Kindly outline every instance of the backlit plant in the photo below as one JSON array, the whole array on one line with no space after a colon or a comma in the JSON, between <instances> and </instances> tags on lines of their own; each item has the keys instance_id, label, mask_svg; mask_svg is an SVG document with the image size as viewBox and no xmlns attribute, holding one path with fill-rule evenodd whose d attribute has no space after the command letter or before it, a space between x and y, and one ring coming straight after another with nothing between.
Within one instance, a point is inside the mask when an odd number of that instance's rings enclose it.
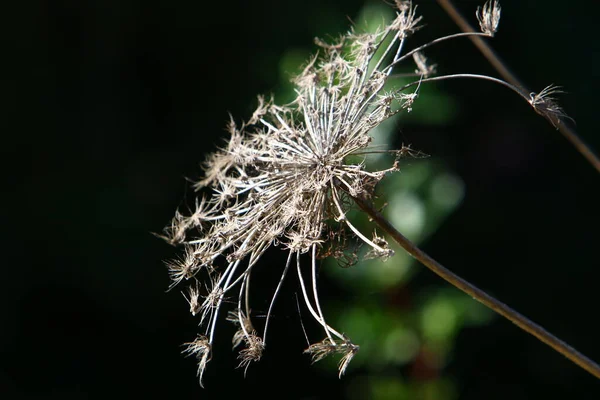
<instances>
[{"instance_id":1,"label":"backlit plant","mask_svg":"<svg viewBox=\"0 0 600 400\"><path fill-rule=\"evenodd\" d=\"M210 193L197 198L194 210L177 213L164 233L165 240L183 247L182 256L167 263L173 287L185 282L191 314L199 316L202 332L186 346L185 352L197 357L200 382L211 357L218 321L225 317L239 327L233 338L234 347L239 347L239 365L245 368L260 359L267 346L268 329L274 303L280 294L283 282L291 274L297 275L304 303L310 314L323 329L323 336L305 350L315 362L331 354L340 355L339 374L343 374L359 347L344 333L337 330L327 322L319 301L317 271L320 259L348 257L348 236L353 236L370 249L366 257L392 258L393 253L385 239L378 234L361 232L346 216L352 205L360 206L381 229L423 263L466 292L513 321L519 320L527 331L527 320L457 277L445 274L444 269L409 243L373 209L370 202L377 184L385 176L398 170L398 158L414 153L408 146L394 151L371 148L371 131L394 115L409 112L418 99L420 86L438 80L472 78L500 83L524 98L536 111L558 126L565 115L552 97L559 90L551 85L536 94L524 93L520 88L499 79L483 75L461 74L434 76L436 70L422 53L426 48L451 39L466 36L493 37L500 21L500 7L497 1L488 2L476 12L481 32L460 33L440 38L411 49L406 49L406 40L420 28L421 20L411 2L396 0L394 20L370 33L352 31L331 42L315 41L320 50L306 64L294 81L296 97L290 104L278 105L272 100L259 96L257 109L246 122L237 122L232 118L227 127L230 137L222 148L206 160L203 178L194 184L195 189ZM252 314L250 292L252 272L261 267L261 256L272 247L278 247L288 254L277 286L273 290L265 321L259 327ZM370 170L365 154L380 151L392 154L396 160L382 170ZM394 69L411 62L414 70L409 83L394 85Z\"/></svg>"}]
</instances>

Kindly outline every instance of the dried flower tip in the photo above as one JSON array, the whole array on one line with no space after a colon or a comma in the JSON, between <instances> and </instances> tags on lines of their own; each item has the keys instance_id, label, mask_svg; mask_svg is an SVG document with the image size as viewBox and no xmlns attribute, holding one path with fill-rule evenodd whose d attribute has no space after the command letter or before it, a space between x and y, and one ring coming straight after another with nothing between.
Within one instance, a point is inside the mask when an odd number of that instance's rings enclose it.
<instances>
[{"instance_id":1,"label":"dried flower tip","mask_svg":"<svg viewBox=\"0 0 600 400\"><path fill-rule=\"evenodd\" d=\"M271 101L265 102L264 96L260 95L257 97L258 105L252 116L248 122L249 125L255 125L266 115L271 104ZM232 116L230 116L230 124L233 124L233 128L235 131L235 123ZM231 127L229 130L231 131Z\"/></svg>"},{"instance_id":2,"label":"dried flower tip","mask_svg":"<svg viewBox=\"0 0 600 400\"><path fill-rule=\"evenodd\" d=\"M491 37L493 37L496 32L498 28L499 23L501 14L501 8L497 0L490 1L488 0L483 7L478 7L477 10L476 15L480 25L481 31Z\"/></svg>"},{"instance_id":3,"label":"dried flower tip","mask_svg":"<svg viewBox=\"0 0 600 400\"><path fill-rule=\"evenodd\" d=\"M366 259L382 258L383 262L394 255L394 251L388 248L388 242L383 238L378 236L374 233L372 242L380 248L371 247L370 251L363 257Z\"/></svg>"},{"instance_id":4,"label":"dried flower tip","mask_svg":"<svg viewBox=\"0 0 600 400\"><path fill-rule=\"evenodd\" d=\"M338 365L339 371L339 378L343 375L350 362L359 349L359 345L354 345L346 336L343 341L337 341L327 338L320 342L311 345L303 352L310 354L313 362L314 363L321 360L326 357L333 354L341 354L343 355Z\"/></svg>"},{"instance_id":5,"label":"dried flower tip","mask_svg":"<svg viewBox=\"0 0 600 400\"><path fill-rule=\"evenodd\" d=\"M558 129L558 126L563 118L569 118L562 108L556 103L555 94L563 93L559 86L549 85L538 93L531 93L529 102L536 112L549 120L554 127Z\"/></svg>"},{"instance_id":6,"label":"dried flower tip","mask_svg":"<svg viewBox=\"0 0 600 400\"><path fill-rule=\"evenodd\" d=\"M429 156L428 154L424 153L421 151L412 149L410 144L406 145L402 144L401 149L397 151L396 152L396 156L399 158L403 157L424 158L428 158Z\"/></svg>"},{"instance_id":7,"label":"dried flower tip","mask_svg":"<svg viewBox=\"0 0 600 400\"><path fill-rule=\"evenodd\" d=\"M424 77L428 77L436 73L436 65L431 63L431 65L427 63L427 58L420 52L415 52L412 56L415 63L418 69L414 72L421 75Z\"/></svg>"},{"instance_id":8,"label":"dried flower tip","mask_svg":"<svg viewBox=\"0 0 600 400\"><path fill-rule=\"evenodd\" d=\"M207 364L211 358L211 345L208 338L202 335L198 335L198 336L193 342L183 343L187 346L182 352L187 355L195 355L198 361L197 375L199 379L200 386L203 387L202 378Z\"/></svg>"},{"instance_id":9,"label":"dried flower tip","mask_svg":"<svg viewBox=\"0 0 600 400\"><path fill-rule=\"evenodd\" d=\"M328 43L321 39L322 38L315 37L314 39L314 43L318 46L324 49L329 52L334 52L341 51L343 47L345 39L345 37L341 37L338 42L334 43Z\"/></svg>"},{"instance_id":10,"label":"dried flower tip","mask_svg":"<svg viewBox=\"0 0 600 400\"><path fill-rule=\"evenodd\" d=\"M241 317L242 321L240 321L240 315L237 310L235 311L230 311L227 316L226 320L240 326L233 336L232 341L232 346L234 349L240 345L245 339L247 335L246 331L247 332L255 332L255 330L250 319L245 315L241 312Z\"/></svg>"},{"instance_id":11,"label":"dried flower tip","mask_svg":"<svg viewBox=\"0 0 600 400\"><path fill-rule=\"evenodd\" d=\"M218 306L222 300L224 296L224 291L222 287L218 285L219 277L218 275L215 277L211 278L212 289L208 288L209 292L205 297L200 307L201 319L200 325L204 320L204 319L212 313Z\"/></svg>"},{"instance_id":12,"label":"dried flower tip","mask_svg":"<svg viewBox=\"0 0 600 400\"><path fill-rule=\"evenodd\" d=\"M299 251L302 253L308 252L310 248L314 245L320 245L325 241L317 238L310 238L296 232L293 232L289 234L288 233L287 237L289 241L286 245L286 247L293 251Z\"/></svg>"},{"instance_id":13,"label":"dried flower tip","mask_svg":"<svg viewBox=\"0 0 600 400\"><path fill-rule=\"evenodd\" d=\"M408 113L412 111L412 106L417 98L418 96L418 89L414 91L416 92L410 93L400 93L397 97L400 102L400 105L401 109L406 109ZM390 170L390 172L393 172L398 170L398 164L397 166L396 162Z\"/></svg>"},{"instance_id":14,"label":"dried flower tip","mask_svg":"<svg viewBox=\"0 0 600 400\"><path fill-rule=\"evenodd\" d=\"M186 237L186 231L190 228L186 217L177 210L174 216L171 221L171 225L164 228L164 235L157 234L155 235L163 239L172 245L180 244L184 242Z\"/></svg>"},{"instance_id":15,"label":"dried flower tip","mask_svg":"<svg viewBox=\"0 0 600 400\"><path fill-rule=\"evenodd\" d=\"M416 17L416 7L412 7L412 1L396 0L395 2L397 10L397 15L394 21L390 25L390 29L398 31L398 37L401 39L408 37L421 27L417 25L422 20L422 16Z\"/></svg>"},{"instance_id":16,"label":"dried flower tip","mask_svg":"<svg viewBox=\"0 0 600 400\"><path fill-rule=\"evenodd\" d=\"M190 306L190 311L194 317L200 310L201 306L201 305L199 301L199 293L198 289L196 284L196 286L190 286L188 289L188 296L187 296L182 292L183 295L186 300Z\"/></svg>"},{"instance_id":17,"label":"dried flower tip","mask_svg":"<svg viewBox=\"0 0 600 400\"><path fill-rule=\"evenodd\" d=\"M255 362L260 361L263 351L265 347L263 341L260 337L253 333L249 335L246 335L244 339L246 347L239 352L238 358L240 361L238 368L243 367L244 369L244 374L246 374L247 369L251 362Z\"/></svg>"},{"instance_id":18,"label":"dried flower tip","mask_svg":"<svg viewBox=\"0 0 600 400\"><path fill-rule=\"evenodd\" d=\"M193 277L199 268L192 246L185 246L185 252L183 256L167 261L165 263L168 269L169 275L172 281L169 290L185 279L189 279Z\"/></svg>"}]
</instances>

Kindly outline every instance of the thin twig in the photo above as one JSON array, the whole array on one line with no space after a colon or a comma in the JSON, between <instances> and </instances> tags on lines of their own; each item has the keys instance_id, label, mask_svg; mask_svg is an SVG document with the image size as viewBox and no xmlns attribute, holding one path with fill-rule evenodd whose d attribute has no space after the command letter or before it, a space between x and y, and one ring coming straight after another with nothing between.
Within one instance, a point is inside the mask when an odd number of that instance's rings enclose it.
<instances>
[{"instance_id":1,"label":"thin twig","mask_svg":"<svg viewBox=\"0 0 600 400\"><path fill-rule=\"evenodd\" d=\"M468 37L501 76L507 81L513 85L522 88L526 93L530 92L516 76L510 71L506 65L486 42L479 36ZM576 149L599 173L600 171L600 159L594 152L577 134L574 129L567 125L562 117L560 122L556 127L561 133ZM437 0L440 6L444 9L463 32L473 32L475 30L458 11L454 6L451 0Z\"/></svg>"},{"instance_id":2,"label":"thin twig","mask_svg":"<svg viewBox=\"0 0 600 400\"><path fill-rule=\"evenodd\" d=\"M600 366L573 348L521 314L455 274L437 262L394 228L389 221L382 216L373 206L370 201L360 197L352 197L357 205L369 215L371 219L413 257L439 276L454 286L486 306L509 320L522 329L548 345L591 374L600 379Z\"/></svg>"}]
</instances>

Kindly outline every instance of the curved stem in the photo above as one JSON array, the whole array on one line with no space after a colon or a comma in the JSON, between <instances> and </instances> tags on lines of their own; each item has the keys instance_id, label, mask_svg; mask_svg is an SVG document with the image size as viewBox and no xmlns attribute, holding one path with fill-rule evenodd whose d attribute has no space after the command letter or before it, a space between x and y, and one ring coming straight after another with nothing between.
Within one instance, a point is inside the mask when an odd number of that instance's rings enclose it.
<instances>
[{"instance_id":1,"label":"curved stem","mask_svg":"<svg viewBox=\"0 0 600 400\"><path fill-rule=\"evenodd\" d=\"M394 228L372 205L370 201L360 197L352 197L357 205L370 216L372 220L412 256L436 274L454 286L486 306L509 320L522 329L548 345L594 376L600 379L600 366L593 361L527 318L511 308L450 271L432 258Z\"/></svg>"},{"instance_id":2,"label":"curved stem","mask_svg":"<svg viewBox=\"0 0 600 400\"><path fill-rule=\"evenodd\" d=\"M526 101L529 102L530 98L523 90L515 86L510 83L497 78L485 75L478 74L462 73L457 74L451 74L419 79L419 80L411 82L395 90L400 92L410 87L414 86L418 86L423 83L455 79L478 79L490 81L504 86L511 90L520 96Z\"/></svg>"},{"instance_id":3,"label":"curved stem","mask_svg":"<svg viewBox=\"0 0 600 400\"><path fill-rule=\"evenodd\" d=\"M502 77L505 80L509 82L515 87L526 88L513 73L508 69L506 65L486 42L480 36L470 36L471 40L484 56ZM562 122L556 127L561 133L576 149L599 173L600 171L600 159L593 151L577 134L574 130ZM454 6L450 0L437 0L441 7L448 13L451 18L459 27L464 33L476 31L472 27L458 11Z\"/></svg>"},{"instance_id":4,"label":"curved stem","mask_svg":"<svg viewBox=\"0 0 600 400\"><path fill-rule=\"evenodd\" d=\"M483 41L482 37L489 37L491 36L485 33L472 31L467 32L459 33L449 35L435 39L408 52L400 57L395 58L387 67L382 70L382 73L389 69L391 70L394 66L398 64L410 56L431 46L438 43L448 40L463 37L476 37L480 40Z\"/></svg>"}]
</instances>

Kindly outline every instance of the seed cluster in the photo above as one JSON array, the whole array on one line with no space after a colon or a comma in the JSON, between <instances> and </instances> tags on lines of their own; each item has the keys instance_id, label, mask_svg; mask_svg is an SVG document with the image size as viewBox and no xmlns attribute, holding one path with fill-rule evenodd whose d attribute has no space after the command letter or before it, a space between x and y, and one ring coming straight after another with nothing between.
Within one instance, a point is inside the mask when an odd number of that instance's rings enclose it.
<instances>
[{"instance_id":1,"label":"seed cluster","mask_svg":"<svg viewBox=\"0 0 600 400\"><path fill-rule=\"evenodd\" d=\"M320 257L341 254L336 247L344 244L342 231L350 232L370 248L368 256L388 257L393 254L384 239L375 235L367 237L346 218L349 200L357 196L370 197L376 185L386 174L397 170L397 163L382 171L368 171L365 162L351 163L348 156L368 153L371 139L369 132L391 116L403 111L410 111L422 83L444 77L429 78L435 71L421 52L424 48L450 38L467 35L461 34L441 38L407 52L404 43L419 27L420 20L410 2L396 0L394 21L370 33L349 32L334 43L316 42L320 49L295 79L296 99L284 107L262 97L258 97L258 107L247 122L236 124L232 118L228 125L229 139L224 147L205 161L204 178L194 184L196 189L210 194L198 197L194 209L186 215L177 211L170 226L165 229L164 238L183 247L182 257L167 262L173 288L185 280L188 286L186 295L192 315L199 315L203 332L183 350L197 357L200 382L212 352L217 322L226 302L238 305L229 311L227 319L239 327L232 340L234 347L240 347L239 366L246 369L251 362L260 360L266 346L267 332L273 306L290 269L296 270L304 302L310 314L323 328L325 338L309 346L306 351L316 362L331 354L340 354L339 374L343 374L358 348L346 335L337 331L327 323L320 306L317 285L317 271ZM265 250L277 245L289 253L273 295L264 324L260 332L252 322L250 300L250 278ZM482 32L473 32L468 35L493 36L498 26L500 8L496 0L476 11ZM414 77L414 81L399 88L387 89L394 67L407 60L416 66L414 73L402 75ZM552 107L543 95L530 99L532 106ZM392 153L400 156L402 150Z\"/></svg>"}]
</instances>

